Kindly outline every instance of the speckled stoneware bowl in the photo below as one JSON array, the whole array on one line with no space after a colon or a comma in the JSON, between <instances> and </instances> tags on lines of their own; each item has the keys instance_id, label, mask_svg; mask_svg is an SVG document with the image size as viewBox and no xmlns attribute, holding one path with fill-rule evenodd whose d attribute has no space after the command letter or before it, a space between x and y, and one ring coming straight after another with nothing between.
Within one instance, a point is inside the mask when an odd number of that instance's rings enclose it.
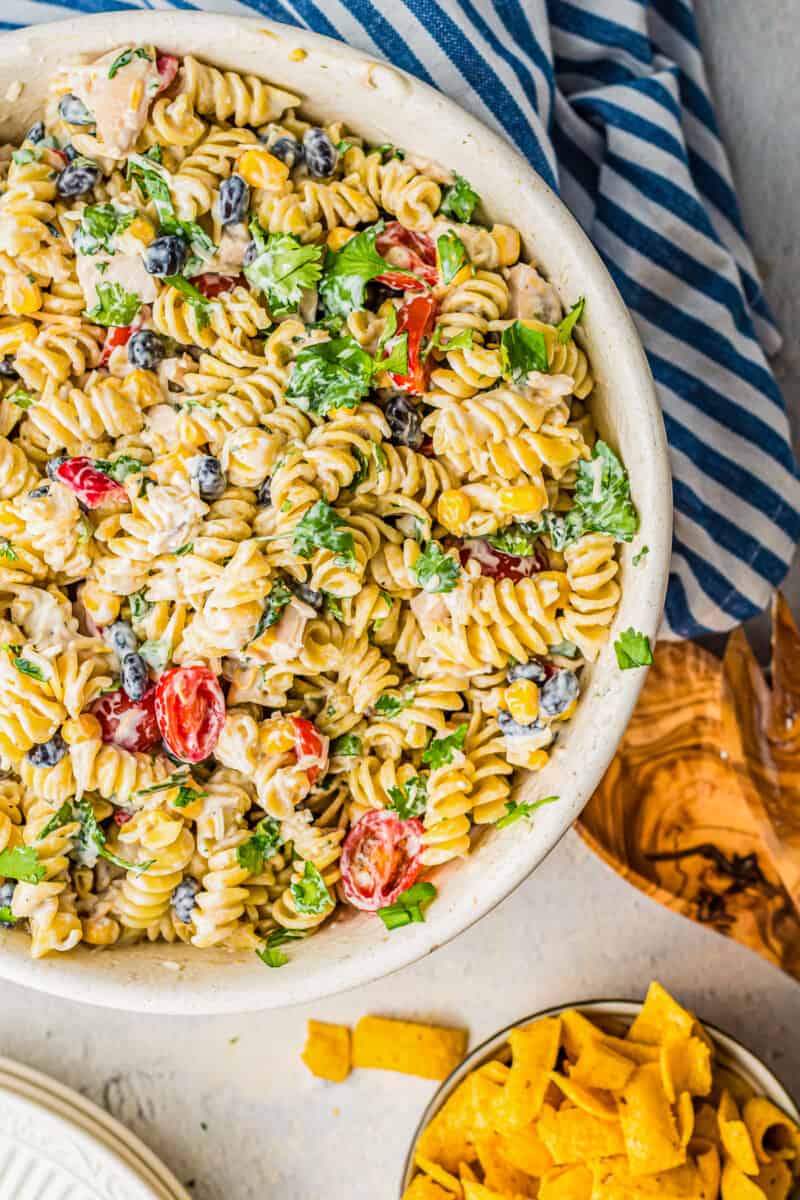
<instances>
[{"instance_id":1,"label":"speckled stoneware bowl","mask_svg":"<svg viewBox=\"0 0 800 1200\"><path fill-rule=\"evenodd\" d=\"M621 1000L601 1000L572 1003L549 1008L521 1019L495 1034L473 1050L442 1084L421 1116L404 1166L399 1195L403 1195L414 1175L414 1157L418 1141L426 1127L462 1081L474 1070L489 1061L501 1057L511 1031L545 1017L557 1016L569 1008L576 1008L611 1033L620 1035L627 1029L641 1009L641 1003ZM700 1017L700 1022L714 1043L717 1063L740 1077L760 1095L765 1096L795 1121L800 1122L800 1114L795 1102L771 1070L754 1054L736 1039Z\"/></svg>"},{"instance_id":2,"label":"speckled stoneware bowl","mask_svg":"<svg viewBox=\"0 0 800 1200\"><path fill-rule=\"evenodd\" d=\"M40 110L50 75L67 59L82 55L97 56L120 44L154 42L162 52L190 53L228 68L258 74L305 97L305 111L320 120L342 120L373 143L399 143L456 169L474 184L493 220L512 223L522 230L526 252L541 263L566 302L588 297L582 335L598 381L594 409L599 430L624 457L641 517L640 536L622 551L622 600L614 630L632 626L654 638L660 618L669 563L671 532L671 489L664 429L649 370L632 321L601 260L569 212L511 146L439 93L402 72L334 41L266 21L184 12L128 11L40 26L0 36L0 140L19 139ZM375 917L348 915L292 949L290 967L268 971L252 953L201 952L186 946L141 945L111 952L87 950L32 962L22 933L0 934L0 975L10 980L66 997L116 1008L156 1012L206 1013L254 1010L303 1002L383 976L423 956L472 924L524 881L575 820L603 774L624 731L644 679L643 670L620 672L610 643L587 676L585 694L547 769L522 784L521 794L530 798L558 793L561 802L542 808L534 823L486 834L470 858L440 871L439 896L422 923L389 934ZM645 543L650 549L645 562L633 571L631 557ZM18 100L4 100L15 80L25 84Z\"/></svg>"}]
</instances>

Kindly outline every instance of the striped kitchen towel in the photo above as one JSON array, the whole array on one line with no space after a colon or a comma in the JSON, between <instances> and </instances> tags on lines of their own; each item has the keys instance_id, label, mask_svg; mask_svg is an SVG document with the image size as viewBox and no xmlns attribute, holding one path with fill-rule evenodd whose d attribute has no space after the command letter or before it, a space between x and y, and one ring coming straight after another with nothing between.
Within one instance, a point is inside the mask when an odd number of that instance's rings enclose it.
<instances>
[{"instance_id":1,"label":"striped kitchen towel","mask_svg":"<svg viewBox=\"0 0 800 1200\"><path fill-rule=\"evenodd\" d=\"M173 7L266 16L338 38L383 57L444 91L515 144L572 209L597 246L637 322L659 390L671 451L676 522L665 622L672 634L683 638L727 629L762 609L787 570L800 529L800 488L784 403L766 357L780 345L743 227L727 156L719 135L690 0L249 0L69 0L65 3L5 0L0 8L0 27L10 28L80 13Z\"/></svg>"}]
</instances>

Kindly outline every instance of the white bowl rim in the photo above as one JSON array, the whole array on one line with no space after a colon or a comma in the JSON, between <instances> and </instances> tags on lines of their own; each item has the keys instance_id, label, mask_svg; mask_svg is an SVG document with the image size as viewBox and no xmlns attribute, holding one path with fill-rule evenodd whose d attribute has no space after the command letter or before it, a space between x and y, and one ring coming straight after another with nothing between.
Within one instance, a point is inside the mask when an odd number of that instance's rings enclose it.
<instances>
[{"instance_id":1,"label":"white bowl rim","mask_svg":"<svg viewBox=\"0 0 800 1200\"><path fill-rule=\"evenodd\" d=\"M444 136L459 147L446 156L455 167L487 157L525 189L524 203L536 208L537 229L522 229L530 239L553 226L562 242L546 267L553 277L556 255L561 254L562 286L570 263L580 257L580 293L590 297L585 324L594 364L604 349L592 332L593 312L615 354L614 391L625 397L614 412L614 434L623 421L636 430L631 443L641 459L636 495L649 549L646 571L638 573L635 587L623 588L622 609L654 641L663 607L671 550L671 483L664 427L650 371L631 317L597 252L564 205L509 143L432 87L366 53L317 34L263 19L176 10L124 10L32 26L0 36L0 77L17 79L22 61L31 60L28 77L36 77L36 63L61 61L78 51L95 54L117 45L143 41L246 71L240 60L255 53L255 36L265 63L259 75L301 93L307 110L322 93L325 70L315 67L319 86L302 87L302 73L314 67L315 56L337 70L348 85L377 77L388 93L372 106L396 109L398 93L410 109L422 102L429 126L449 123ZM470 926L506 898L533 871L573 824L605 771L636 704L646 671L617 672L603 693L607 698L601 742L578 772L574 759L558 765L571 789L561 802L543 809L534 829L520 829L504 849L503 870L482 874L479 886L459 903L449 902L443 888L425 923L406 927L400 937L371 932L366 948L334 922L322 936L336 939L336 953L310 949L319 937L298 945L292 968L265 974L253 955L204 953L178 943L115 948L112 970L107 955L81 947L67 955L31 960L22 933L0 931L0 978L65 998L121 1010L184 1015L257 1011L303 1003L384 977L425 956ZM592 710L587 692L599 693L591 681L572 726ZM488 207L495 210L510 202L487 187ZM306 62L285 61L287 46L307 51ZM18 129L25 104L25 95L16 105ZM14 119L0 110L0 127ZM284 57L278 63L276 43L281 43ZM633 473L630 450L625 451L626 464ZM303 950L314 966L304 967Z\"/></svg>"},{"instance_id":2,"label":"white bowl rim","mask_svg":"<svg viewBox=\"0 0 800 1200\"><path fill-rule=\"evenodd\" d=\"M415 1150L421 1134L460 1082L475 1069L491 1059L508 1040L509 1034L514 1030L545 1018L557 1016L570 1009L581 1012L634 1018L641 1010L643 1002L619 999L594 999L554 1005L517 1020L487 1038L472 1050L440 1085L426 1107L417 1125L404 1163L399 1196L400 1200L413 1177ZM767 1064L737 1038L701 1016L697 1015L697 1021L722 1051L727 1063L740 1064L763 1083L762 1093L794 1120L800 1124L800 1113L796 1102L775 1073Z\"/></svg>"}]
</instances>

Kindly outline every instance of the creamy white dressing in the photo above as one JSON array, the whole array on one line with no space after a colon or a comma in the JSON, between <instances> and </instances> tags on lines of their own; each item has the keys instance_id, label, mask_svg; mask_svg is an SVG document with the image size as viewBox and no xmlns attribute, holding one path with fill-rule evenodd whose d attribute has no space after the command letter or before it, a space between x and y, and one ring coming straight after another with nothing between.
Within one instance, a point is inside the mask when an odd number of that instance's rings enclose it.
<instances>
[{"instance_id":1,"label":"creamy white dressing","mask_svg":"<svg viewBox=\"0 0 800 1200\"><path fill-rule=\"evenodd\" d=\"M189 542L200 527L200 522L208 510L208 505L192 492L169 485L151 487L148 492L148 514L155 527L147 538L147 547L153 556L173 552Z\"/></svg>"}]
</instances>

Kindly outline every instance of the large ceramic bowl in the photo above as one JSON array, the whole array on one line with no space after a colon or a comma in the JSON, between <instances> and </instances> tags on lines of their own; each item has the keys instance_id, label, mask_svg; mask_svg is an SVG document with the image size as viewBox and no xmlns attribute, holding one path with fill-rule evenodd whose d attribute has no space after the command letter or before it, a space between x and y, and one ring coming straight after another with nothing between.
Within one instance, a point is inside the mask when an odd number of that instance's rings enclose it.
<instances>
[{"instance_id":1,"label":"large ceramic bowl","mask_svg":"<svg viewBox=\"0 0 800 1200\"><path fill-rule=\"evenodd\" d=\"M462 1081L473 1071L485 1063L504 1056L510 1032L545 1017L557 1016L569 1008L576 1008L610 1033L621 1035L630 1025L641 1009L641 1004L629 1001L604 1000L583 1002L553 1007L523 1018L502 1030L475 1048L441 1085L422 1115L404 1166L400 1190L401 1198L415 1174L414 1158L418 1141L427 1126ZM791 1118L800 1123L800 1114L794 1101L770 1069L748 1049L738 1041L701 1017L700 1022L714 1043L717 1063L741 1078L758 1094L766 1097Z\"/></svg>"},{"instance_id":2,"label":"large ceramic bowl","mask_svg":"<svg viewBox=\"0 0 800 1200\"><path fill-rule=\"evenodd\" d=\"M164 52L191 53L225 67L257 74L304 96L306 112L319 119L342 120L373 143L393 142L451 166L472 181L492 218L521 228L527 253L540 261L566 301L587 296L583 335L598 380L594 411L600 431L623 456L642 521L640 538L622 554L623 598L614 629L637 628L654 638L660 618L668 569L671 528L671 490L664 430L649 370L630 316L598 255L565 207L510 145L436 91L400 71L334 41L266 21L184 12L124 12L40 26L0 36L0 141L19 138L40 111L49 77L70 56L98 55L122 43L153 42ZM421 957L466 928L503 899L533 871L577 817L604 773L633 710L645 672L618 670L610 643L591 671L582 704L546 770L521 785L525 796L559 794L560 803L543 808L532 827L524 823L506 832L490 832L470 859L443 869L439 897L424 922L390 934L373 918L352 915L293 948L291 967L270 972L252 955L148 945L100 953L87 950L31 962L24 935L8 931L0 936L0 976L70 998L123 1009L187 1014L255 1010L306 1001L381 977ZM633 570L631 556L644 543L650 548L645 563ZM23 82L22 95L13 102L2 98L15 95L14 81Z\"/></svg>"}]
</instances>

